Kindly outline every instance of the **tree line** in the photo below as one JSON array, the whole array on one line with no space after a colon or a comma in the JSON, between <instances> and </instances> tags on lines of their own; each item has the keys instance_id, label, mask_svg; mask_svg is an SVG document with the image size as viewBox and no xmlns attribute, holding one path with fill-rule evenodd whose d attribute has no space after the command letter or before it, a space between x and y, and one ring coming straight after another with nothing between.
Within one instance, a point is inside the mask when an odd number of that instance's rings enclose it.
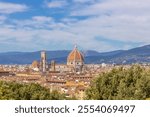
<instances>
[{"instance_id":1,"label":"tree line","mask_svg":"<svg viewBox=\"0 0 150 117\"><path fill-rule=\"evenodd\" d=\"M64 94L59 93L58 91L54 91L50 92L51 91L47 88L41 86L41 85L33 83L29 84L22 84L14 82L12 82L0 81L0 100L61 100L66 99Z\"/></svg>"},{"instance_id":2,"label":"tree line","mask_svg":"<svg viewBox=\"0 0 150 117\"><path fill-rule=\"evenodd\" d=\"M112 71L105 73L100 74L98 77L93 80L90 86L86 91L86 99L103 100L144 100L150 98L150 70L147 69L138 65L134 65L131 67L126 69L122 67L114 69Z\"/></svg>"}]
</instances>

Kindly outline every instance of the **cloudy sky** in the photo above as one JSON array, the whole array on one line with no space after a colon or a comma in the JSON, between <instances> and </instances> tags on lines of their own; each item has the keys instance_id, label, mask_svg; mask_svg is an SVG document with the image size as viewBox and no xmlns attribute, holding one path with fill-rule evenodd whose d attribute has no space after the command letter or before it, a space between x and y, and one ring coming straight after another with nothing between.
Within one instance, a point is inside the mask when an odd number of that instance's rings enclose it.
<instances>
[{"instance_id":1,"label":"cloudy sky","mask_svg":"<svg viewBox=\"0 0 150 117\"><path fill-rule=\"evenodd\" d=\"M13 51L26 51L49 50L71 50L76 43L80 49L85 50L95 50L103 52L121 49L128 49L144 45L150 44L150 0L0 0L0 52Z\"/></svg>"}]
</instances>

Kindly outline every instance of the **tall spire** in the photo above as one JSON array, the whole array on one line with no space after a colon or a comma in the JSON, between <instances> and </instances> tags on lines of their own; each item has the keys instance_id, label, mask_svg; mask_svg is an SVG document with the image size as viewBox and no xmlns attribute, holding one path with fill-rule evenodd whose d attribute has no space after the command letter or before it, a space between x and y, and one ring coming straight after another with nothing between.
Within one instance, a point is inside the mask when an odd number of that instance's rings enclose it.
<instances>
[{"instance_id":1,"label":"tall spire","mask_svg":"<svg viewBox=\"0 0 150 117\"><path fill-rule=\"evenodd\" d=\"M77 44L75 44L74 49L77 49Z\"/></svg>"}]
</instances>

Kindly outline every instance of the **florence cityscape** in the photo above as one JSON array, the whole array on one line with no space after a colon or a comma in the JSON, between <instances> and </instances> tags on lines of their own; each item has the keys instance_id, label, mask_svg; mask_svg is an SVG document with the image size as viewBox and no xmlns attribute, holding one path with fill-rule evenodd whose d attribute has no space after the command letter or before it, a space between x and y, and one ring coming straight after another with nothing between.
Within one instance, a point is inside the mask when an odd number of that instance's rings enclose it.
<instances>
[{"instance_id":1,"label":"florence cityscape","mask_svg":"<svg viewBox=\"0 0 150 117\"><path fill-rule=\"evenodd\" d=\"M0 80L0 100L150 100L150 41L149 26L150 14L148 11L150 7L146 0L141 1L119 0L39 0L25 1L15 0L0 0Z\"/></svg>"}]
</instances>

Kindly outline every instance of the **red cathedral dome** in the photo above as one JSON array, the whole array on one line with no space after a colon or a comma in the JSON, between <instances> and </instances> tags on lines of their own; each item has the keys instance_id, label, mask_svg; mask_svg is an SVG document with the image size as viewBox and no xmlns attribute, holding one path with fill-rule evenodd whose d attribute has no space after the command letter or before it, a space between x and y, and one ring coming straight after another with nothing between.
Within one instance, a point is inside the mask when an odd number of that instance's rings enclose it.
<instances>
[{"instance_id":1,"label":"red cathedral dome","mask_svg":"<svg viewBox=\"0 0 150 117\"><path fill-rule=\"evenodd\" d=\"M67 62L82 62L83 64L84 60L84 57L83 56L77 48L75 45L75 48L71 51L69 55L68 54Z\"/></svg>"}]
</instances>

